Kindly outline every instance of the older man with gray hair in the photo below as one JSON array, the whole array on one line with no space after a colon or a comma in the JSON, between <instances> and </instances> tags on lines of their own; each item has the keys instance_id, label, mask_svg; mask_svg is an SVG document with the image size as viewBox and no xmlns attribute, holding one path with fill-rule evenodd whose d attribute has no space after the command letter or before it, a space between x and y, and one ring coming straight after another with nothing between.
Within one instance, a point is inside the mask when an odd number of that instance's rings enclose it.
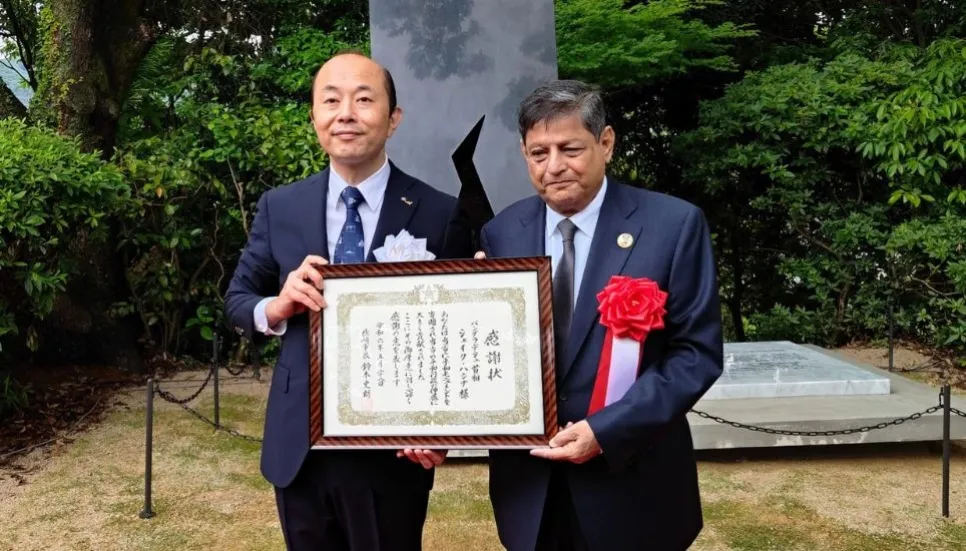
<instances>
[{"instance_id":1,"label":"older man with gray hair","mask_svg":"<svg viewBox=\"0 0 966 551\"><path fill-rule=\"evenodd\" d=\"M630 187L606 176L605 170L614 153L615 132L607 125L603 100L594 89L577 81L557 81L538 88L521 103L519 118L522 151L536 195L511 205L482 228L482 252L489 258L549 255L552 259L557 399L561 430L548 447L528 452L493 450L490 455L490 492L501 542L510 550L677 551L689 548L703 526L692 440L686 414L722 373L722 333L717 281L708 225L702 212L689 203L668 196Z\"/></svg>"}]
</instances>

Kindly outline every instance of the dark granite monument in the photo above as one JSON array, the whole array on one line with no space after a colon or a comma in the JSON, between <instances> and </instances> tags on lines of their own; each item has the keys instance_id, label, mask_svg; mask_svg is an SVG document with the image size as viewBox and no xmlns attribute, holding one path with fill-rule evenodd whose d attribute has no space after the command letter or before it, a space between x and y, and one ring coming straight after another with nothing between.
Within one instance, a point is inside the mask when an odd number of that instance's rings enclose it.
<instances>
[{"instance_id":1,"label":"dark granite monument","mask_svg":"<svg viewBox=\"0 0 966 551\"><path fill-rule=\"evenodd\" d=\"M398 131L388 143L388 154L401 168L437 188L460 197L464 223L472 229L513 202L533 194L520 149L516 120L518 103L538 85L557 77L553 0L370 0L372 57L392 71L405 117Z\"/></svg>"}]
</instances>

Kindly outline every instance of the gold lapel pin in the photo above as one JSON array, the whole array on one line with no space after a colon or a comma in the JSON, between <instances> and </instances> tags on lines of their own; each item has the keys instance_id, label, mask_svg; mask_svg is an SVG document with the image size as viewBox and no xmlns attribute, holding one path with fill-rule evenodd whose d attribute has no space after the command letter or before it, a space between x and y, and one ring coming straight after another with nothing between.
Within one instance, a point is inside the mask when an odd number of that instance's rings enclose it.
<instances>
[{"instance_id":1,"label":"gold lapel pin","mask_svg":"<svg viewBox=\"0 0 966 551\"><path fill-rule=\"evenodd\" d=\"M411 206L413 205L413 201L410 200L405 197L402 197L401 199L407 206Z\"/></svg>"},{"instance_id":2,"label":"gold lapel pin","mask_svg":"<svg viewBox=\"0 0 966 551\"><path fill-rule=\"evenodd\" d=\"M634 240L632 235L628 233L623 233L617 237L617 242L618 246L624 249L630 248L632 245Z\"/></svg>"}]
</instances>

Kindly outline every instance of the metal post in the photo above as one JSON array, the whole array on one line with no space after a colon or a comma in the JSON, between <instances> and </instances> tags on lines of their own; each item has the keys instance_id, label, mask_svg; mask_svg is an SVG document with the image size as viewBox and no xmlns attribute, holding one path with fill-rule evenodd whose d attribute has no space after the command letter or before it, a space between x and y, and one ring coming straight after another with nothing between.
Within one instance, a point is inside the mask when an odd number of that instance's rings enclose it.
<instances>
[{"instance_id":1,"label":"metal post","mask_svg":"<svg viewBox=\"0 0 966 551\"><path fill-rule=\"evenodd\" d=\"M219 345L220 345L218 332L215 332L213 338L213 351L212 364L214 383L214 421L216 429L220 429L220 399L219 376Z\"/></svg>"},{"instance_id":2,"label":"metal post","mask_svg":"<svg viewBox=\"0 0 966 551\"><path fill-rule=\"evenodd\" d=\"M894 305L891 297L889 300L889 308L888 317L889 331L888 340L889 338L888 349L889 358L888 363L888 368L890 372L894 371Z\"/></svg>"},{"instance_id":3,"label":"metal post","mask_svg":"<svg viewBox=\"0 0 966 551\"><path fill-rule=\"evenodd\" d=\"M138 516L142 519L149 519L155 516L152 510L151 497L152 480L153 430L153 411L154 383L153 379L149 379L147 383L146 427L145 473L145 486L144 507Z\"/></svg>"},{"instance_id":4,"label":"metal post","mask_svg":"<svg viewBox=\"0 0 966 551\"><path fill-rule=\"evenodd\" d=\"M216 429L220 429L220 406L219 383L219 367L217 363L213 363L211 367L213 371L214 397L214 423Z\"/></svg>"},{"instance_id":5,"label":"metal post","mask_svg":"<svg viewBox=\"0 0 966 551\"><path fill-rule=\"evenodd\" d=\"M948 383L942 388L943 398L943 437L942 458L943 462L942 481L942 515L945 519L949 517L949 485L951 442L950 436L951 394L951 388Z\"/></svg>"},{"instance_id":6,"label":"metal post","mask_svg":"<svg viewBox=\"0 0 966 551\"><path fill-rule=\"evenodd\" d=\"M261 365L260 350L258 346L253 342L251 344L251 349L252 359L254 371L254 377L256 380L260 380L260 371Z\"/></svg>"}]
</instances>

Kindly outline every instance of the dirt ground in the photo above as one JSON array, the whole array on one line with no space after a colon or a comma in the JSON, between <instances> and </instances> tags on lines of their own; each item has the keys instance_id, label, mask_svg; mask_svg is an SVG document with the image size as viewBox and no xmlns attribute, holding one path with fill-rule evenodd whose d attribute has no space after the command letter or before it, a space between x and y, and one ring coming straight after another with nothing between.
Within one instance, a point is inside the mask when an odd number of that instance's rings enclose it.
<instances>
[{"instance_id":1,"label":"dirt ground","mask_svg":"<svg viewBox=\"0 0 966 551\"><path fill-rule=\"evenodd\" d=\"M101 415L83 430L6 462L0 469L0 550L205 549L279 550L282 546L271 489L258 472L259 445L218 432L175 405L155 400L153 509L158 516L148 521L137 517L143 507L144 425L144 390L138 388L111 394ZM693 549L704 551L733 550L966 550L966 453L958 450L953 457L951 479L951 520L940 517L940 459L935 449L924 445L848 446L850 447L699 453L699 468L706 527ZM426 549L500 549L487 493L487 473L485 463L452 460L439 470L424 537ZM260 436L270 373L267 369L256 382L249 371L238 378L224 374L221 388L223 421L241 433ZM192 393L204 377L203 371L179 374L179 382L164 382L165 389L181 397ZM842 351L859 361L883 367L883 351L858 348ZM910 350L895 355L899 370L926 364L928 358ZM210 386L190 406L210 417L213 404ZM927 381L932 375L925 370L913 376Z\"/></svg>"}]
</instances>

